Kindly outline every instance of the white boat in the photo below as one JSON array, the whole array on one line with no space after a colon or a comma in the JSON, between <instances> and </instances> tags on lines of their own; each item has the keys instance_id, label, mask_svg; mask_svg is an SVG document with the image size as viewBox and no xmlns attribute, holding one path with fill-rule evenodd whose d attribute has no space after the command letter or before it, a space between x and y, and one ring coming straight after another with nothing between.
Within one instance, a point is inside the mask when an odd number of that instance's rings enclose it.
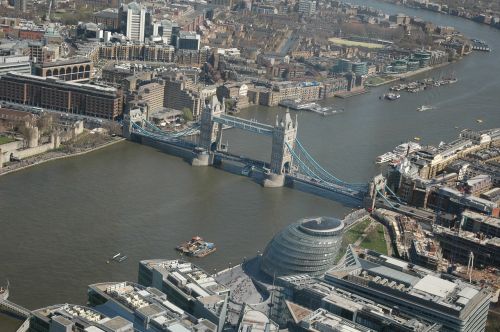
<instances>
[{"instance_id":1,"label":"white boat","mask_svg":"<svg viewBox=\"0 0 500 332\"><path fill-rule=\"evenodd\" d=\"M393 101L399 99L401 97L400 94L390 93L386 94L384 96L385 99Z\"/></svg>"},{"instance_id":2,"label":"white boat","mask_svg":"<svg viewBox=\"0 0 500 332\"><path fill-rule=\"evenodd\" d=\"M413 142L409 141L411 142L404 143L397 146L393 151L394 154L399 157L402 157L417 151L421 150L421 145L417 143Z\"/></svg>"},{"instance_id":3,"label":"white boat","mask_svg":"<svg viewBox=\"0 0 500 332\"><path fill-rule=\"evenodd\" d=\"M375 162L378 163L383 163L391 161L397 157L393 152L387 152L377 157Z\"/></svg>"},{"instance_id":4,"label":"white boat","mask_svg":"<svg viewBox=\"0 0 500 332\"><path fill-rule=\"evenodd\" d=\"M119 264L120 263L124 261L129 257L125 255L121 257L118 259Z\"/></svg>"},{"instance_id":5,"label":"white boat","mask_svg":"<svg viewBox=\"0 0 500 332\"><path fill-rule=\"evenodd\" d=\"M416 111L422 112L428 110L434 109L434 107L426 105L422 105L416 109L418 110Z\"/></svg>"},{"instance_id":6,"label":"white boat","mask_svg":"<svg viewBox=\"0 0 500 332\"><path fill-rule=\"evenodd\" d=\"M4 289L4 287L0 287L0 301L3 300L7 300L9 296L9 281L7 281L7 285Z\"/></svg>"}]
</instances>

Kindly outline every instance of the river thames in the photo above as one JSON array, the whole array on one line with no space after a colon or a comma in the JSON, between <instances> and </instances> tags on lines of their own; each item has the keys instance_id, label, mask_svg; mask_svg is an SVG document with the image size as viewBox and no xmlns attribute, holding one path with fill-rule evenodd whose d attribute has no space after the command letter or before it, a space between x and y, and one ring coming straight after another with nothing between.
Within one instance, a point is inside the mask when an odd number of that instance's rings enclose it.
<instances>
[{"instance_id":1,"label":"river thames","mask_svg":"<svg viewBox=\"0 0 500 332\"><path fill-rule=\"evenodd\" d=\"M175 245L197 234L217 244L218 252L195 262L209 271L216 271L238 263L262 250L275 233L286 225L304 216L323 215L342 217L351 210L339 203L288 188L264 188L249 179L212 168L193 168L183 160L131 142L124 142L87 155L48 163L0 177L0 284L8 278L11 284L11 300L32 309L56 303L86 303L86 285L97 282L126 280L137 281L138 260L152 258L176 258ZM298 113L298 137L311 154L327 169L332 170L341 179L358 182L366 181L381 170L373 163L376 156L392 149L398 144L418 136L423 144L436 144L456 138L462 128L485 129L500 126L500 63L497 58L500 47L500 31L460 18L409 9L367 0L370 5L391 13L402 12L436 22L441 25L452 25L468 36L485 40L493 48L491 53L473 53L461 61L417 77L441 77L453 74L459 79L458 83L413 94L402 93L401 99L393 102L378 100L388 86L373 88L370 93L347 99L333 99L334 106L345 108L345 113L325 117L310 113ZM229 129L223 134L231 152L270 160L270 143L268 139ZM241 116L273 124L277 115L285 111L280 108L253 107L242 112ZM0 315L0 331L13 331L19 323ZM117 251L129 256L122 264L107 264L106 260ZM423 104L435 106L434 110L416 113L416 108Z\"/></svg>"}]
</instances>

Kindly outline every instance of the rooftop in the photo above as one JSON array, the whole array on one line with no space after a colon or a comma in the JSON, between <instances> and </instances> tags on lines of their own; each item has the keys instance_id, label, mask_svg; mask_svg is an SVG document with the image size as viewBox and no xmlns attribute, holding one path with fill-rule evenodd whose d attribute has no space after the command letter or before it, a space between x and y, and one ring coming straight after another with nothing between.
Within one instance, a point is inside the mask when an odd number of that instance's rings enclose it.
<instances>
[{"instance_id":1,"label":"rooftop","mask_svg":"<svg viewBox=\"0 0 500 332\"><path fill-rule=\"evenodd\" d=\"M207 308L218 315L229 293L229 289L225 286L219 283L210 275L202 269L192 263L181 260L168 260L156 259L154 260L145 260L140 262L140 264L150 270L154 270L162 275L163 279L172 282L183 292L189 297L195 298Z\"/></svg>"},{"instance_id":2,"label":"rooftop","mask_svg":"<svg viewBox=\"0 0 500 332\"><path fill-rule=\"evenodd\" d=\"M343 223L340 219L325 217L317 217L315 218L305 219L300 226L302 229L315 232L315 233L332 231L339 230L343 227Z\"/></svg>"},{"instance_id":3,"label":"rooftop","mask_svg":"<svg viewBox=\"0 0 500 332\"><path fill-rule=\"evenodd\" d=\"M245 308L246 311L242 317L238 330L240 332L277 332L279 329L278 325L272 321L263 313L259 311L250 309L246 310L248 307Z\"/></svg>"},{"instance_id":4,"label":"rooftop","mask_svg":"<svg viewBox=\"0 0 500 332\"><path fill-rule=\"evenodd\" d=\"M301 327L310 331L332 331L355 332L367 332L374 331L369 328L363 326L341 317L333 314L324 309L318 309L305 318L299 323Z\"/></svg>"},{"instance_id":5,"label":"rooftop","mask_svg":"<svg viewBox=\"0 0 500 332\"><path fill-rule=\"evenodd\" d=\"M348 261L346 268L327 273L325 280L341 279L358 284L364 287L379 291L388 292L402 300L422 304L427 302L426 306L431 306L444 312L453 312L457 315L466 308L471 298L475 296L481 297L488 296L472 285L458 279L454 280L443 279L441 275L430 270L396 259L385 256L369 250L364 250L362 259L358 254L362 250L349 246L348 253L356 258ZM467 293L468 297L460 295ZM470 296L473 292L474 296Z\"/></svg>"},{"instance_id":6,"label":"rooftop","mask_svg":"<svg viewBox=\"0 0 500 332\"><path fill-rule=\"evenodd\" d=\"M51 82L57 84L64 85L76 88L82 88L90 90L93 90L97 92L112 93L116 93L117 89L116 88L98 85L79 83L78 82L64 81L58 79L54 77L41 77L29 74L22 73L16 72L10 72L3 76L3 78L12 77L12 78L25 79L34 81L45 82Z\"/></svg>"},{"instance_id":7,"label":"rooftop","mask_svg":"<svg viewBox=\"0 0 500 332\"><path fill-rule=\"evenodd\" d=\"M90 285L89 289L102 297L107 299L108 302L96 306L96 309L105 312L109 309L126 317L131 317L130 313L142 320L147 319L153 320L157 330L162 331L172 331L172 328L179 330L191 331L195 325L199 324L204 320L199 320L184 311L168 300L167 296L156 288L147 287L131 282L109 282ZM216 326L210 322L204 330L215 330ZM135 327L140 331L147 330L143 327ZM116 304L121 308L117 309Z\"/></svg>"},{"instance_id":8,"label":"rooftop","mask_svg":"<svg viewBox=\"0 0 500 332\"><path fill-rule=\"evenodd\" d=\"M114 331L118 330L122 332L133 332L133 324L125 319L120 317L110 318L91 308L78 305L68 304L61 304L40 309L33 311L34 316L47 322L50 326L55 325L71 327L76 325L88 331Z\"/></svg>"},{"instance_id":9,"label":"rooftop","mask_svg":"<svg viewBox=\"0 0 500 332\"><path fill-rule=\"evenodd\" d=\"M85 57L72 57L74 58L64 59L60 59L48 62L46 62L36 65L43 68L50 67L58 66L62 66L76 64L90 64L91 60Z\"/></svg>"}]
</instances>

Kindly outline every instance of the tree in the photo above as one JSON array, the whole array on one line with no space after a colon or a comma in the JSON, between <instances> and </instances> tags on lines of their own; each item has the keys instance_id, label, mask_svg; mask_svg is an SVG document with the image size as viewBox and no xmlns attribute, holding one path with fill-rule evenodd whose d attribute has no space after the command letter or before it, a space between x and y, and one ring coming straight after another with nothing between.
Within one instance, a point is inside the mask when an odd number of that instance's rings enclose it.
<instances>
[{"instance_id":1,"label":"tree","mask_svg":"<svg viewBox=\"0 0 500 332\"><path fill-rule=\"evenodd\" d=\"M24 147L27 147L31 139L34 138L35 132L26 124L28 123L23 123L20 127L19 125L18 132L23 136L24 140L23 143Z\"/></svg>"},{"instance_id":2,"label":"tree","mask_svg":"<svg viewBox=\"0 0 500 332\"><path fill-rule=\"evenodd\" d=\"M191 121L193 121L193 115L192 110L186 107L182 109L183 114L183 118L186 122Z\"/></svg>"},{"instance_id":3,"label":"tree","mask_svg":"<svg viewBox=\"0 0 500 332\"><path fill-rule=\"evenodd\" d=\"M52 131L52 127L53 119L51 115L47 113L45 113L38 119L36 124L39 129L41 134L47 134L51 132Z\"/></svg>"}]
</instances>

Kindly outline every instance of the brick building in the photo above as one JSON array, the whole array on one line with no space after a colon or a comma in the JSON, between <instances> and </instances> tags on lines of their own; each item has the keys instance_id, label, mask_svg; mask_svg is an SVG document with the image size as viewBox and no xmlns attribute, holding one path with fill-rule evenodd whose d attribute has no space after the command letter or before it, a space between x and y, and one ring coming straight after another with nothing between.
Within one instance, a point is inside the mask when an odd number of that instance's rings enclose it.
<instances>
[{"instance_id":1,"label":"brick building","mask_svg":"<svg viewBox=\"0 0 500 332\"><path fill-rule=\"evenodd\" d=\"M118 88L105 87L94 85L63 81L53 77L40 77L31 75L16 73L8 73L0 78L0 99L12 102L46 108L71 113L114 120L123 114L123 99L122 90Z\"/></svg>"}]
</instances>

